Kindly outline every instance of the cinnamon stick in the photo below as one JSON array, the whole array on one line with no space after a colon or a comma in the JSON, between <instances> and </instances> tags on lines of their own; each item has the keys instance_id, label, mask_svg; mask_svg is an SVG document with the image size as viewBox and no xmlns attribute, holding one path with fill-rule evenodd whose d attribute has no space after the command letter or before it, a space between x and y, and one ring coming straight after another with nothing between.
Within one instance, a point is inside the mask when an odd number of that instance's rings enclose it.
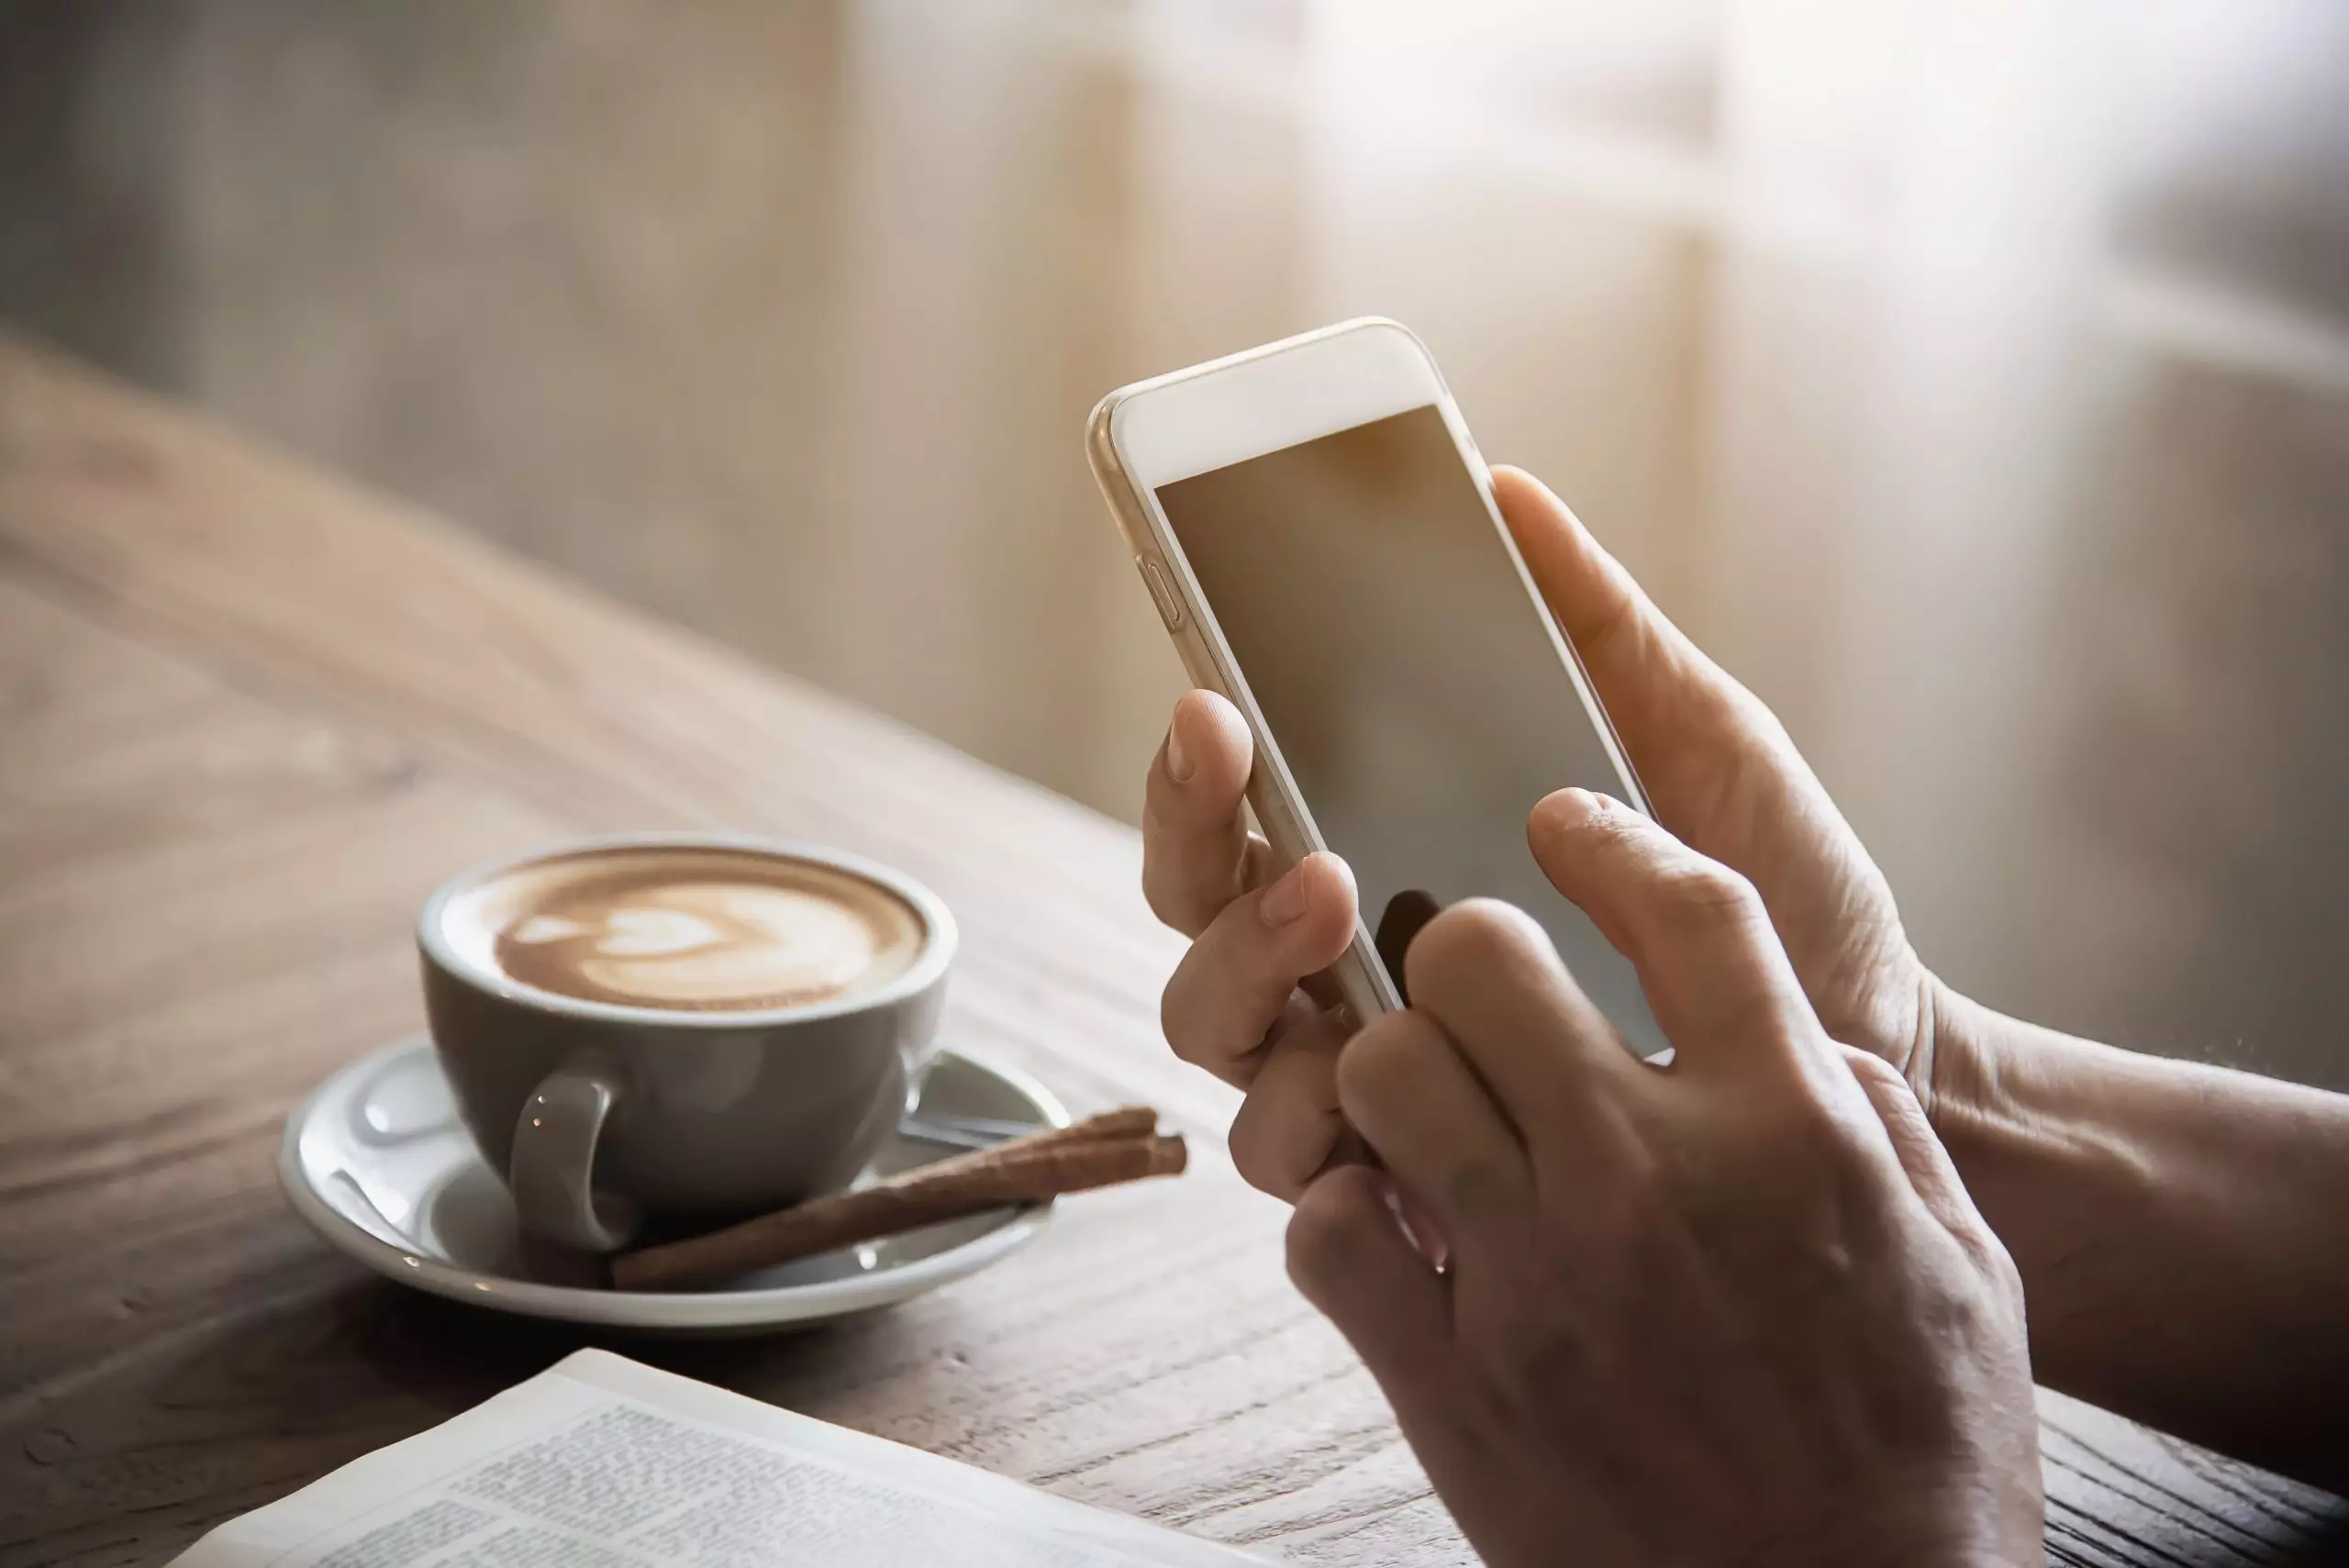
<instances>
[{"instance_id":1,"label":"cinnamon stick","mask_svg":"<svg viewBox=\"0 0 2349 1568\"><path fill-rule=\"evenodd\" d=\"M970 1151L985 1156L1075 1142L1103 1140L1119 1137L1154 1133L1159 1115L1153 1107L1133 1105L1097 1113L1056 1129L1050 1129ZM936 1163L921 1169L936 1169Z\"/></svg>"},{"instance_id":2,"label":"cinnamon stick","mask_svg":"<svg viewBox=\"0 0 2349 1568\"><path fill-rule=\"evenodd\" d=\"M711 1233L615 1256L609 1266L618 1289L648 1290L700 1284L996 1207L1044 1201L1059 1195L1183 1171L1187 1152L1181 1138L1156 1135L1154 1110L1129 1107L918 1167L859 1189L823 1196Z\"/></svg>"}]
</instances>

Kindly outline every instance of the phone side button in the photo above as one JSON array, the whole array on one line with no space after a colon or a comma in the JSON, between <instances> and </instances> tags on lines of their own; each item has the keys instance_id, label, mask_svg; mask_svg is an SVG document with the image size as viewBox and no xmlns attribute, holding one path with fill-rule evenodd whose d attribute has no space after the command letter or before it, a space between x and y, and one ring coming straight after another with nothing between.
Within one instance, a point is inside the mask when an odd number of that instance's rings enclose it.
<instances>
[{"instance_id":1,"label":"phone side button","mask_svg":"<svg viewBox=\"0 0 2349 1568\"><path fill-rule=\"evenodd\" d=\"M1150 595L1167 630L1171 633L1181 630L1185 618L1182 603L1174 592L1158 560L1151 555L1136 556L1136 563Z\"/></svg>"}]
</instances>

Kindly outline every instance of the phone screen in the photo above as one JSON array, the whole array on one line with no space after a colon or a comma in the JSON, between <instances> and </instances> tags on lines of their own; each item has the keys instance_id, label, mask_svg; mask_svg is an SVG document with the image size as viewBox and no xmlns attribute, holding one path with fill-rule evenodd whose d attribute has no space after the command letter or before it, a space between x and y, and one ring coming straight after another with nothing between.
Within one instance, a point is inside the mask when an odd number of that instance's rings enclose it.
<instances>
[{"instance_id":1,"label":"phone screen","mask_svg":"<svg viewBox=\"0 0 2349 1568\"><path fill-rule=\"evenodd\" d=\"M1430 405L1157 487L1156 496L1325 842L1351 864L1381 961L1402 993L1401 949L1436 908L1469 895L1492 895L1520 906L1543 926L1583 989L1642 1056L1664 1049L1630 964L1547 880L1531 854L1524 828L1534 803L1571 784L1623 797L1626 789L1553 640L1545 617L1497 530L1439 409Z\"/></svg>"}]
</instances>

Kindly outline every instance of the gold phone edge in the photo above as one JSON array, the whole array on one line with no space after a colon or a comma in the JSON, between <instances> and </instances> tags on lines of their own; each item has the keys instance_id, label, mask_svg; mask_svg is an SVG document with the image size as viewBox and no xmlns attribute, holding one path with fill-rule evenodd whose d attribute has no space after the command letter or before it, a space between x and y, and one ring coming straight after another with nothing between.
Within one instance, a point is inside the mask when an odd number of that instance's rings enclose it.
<instances>
[{"instance_id":1,"label":"gold phone edge","mask_svg":"<svg viewBox=\"0 0 2349 1568\"><path fill-rule=\"evenodd\" d=\"M1086 451L1091 472L1141 573L1146 559L1163 560L1167 549L1151 522L1114 443L1112 425L1117 406L1139 392L1220 370L1234 362L1293 347L1293 339L1121 387L1105 395L1087 420ZM1160 569L1160 581L1179 598L1182 626L1168 629L1145 579L1142 588L1193 684L1226 697L1245 716L1250 714L1201 631L1201 610L1177 575ZM1270 769L1253 768L1246 792L1249 806L1284 871L1316 847L1302 816L1303 803L1289 801ZM1355 940L1329 973L1353 1018L1361 1022L1390 1009L1386 995L1390 982L1371 967L1378 962L1368 933L1358 919ZM1260 754L1268 739L1259 731L1252 738ZM1345 323L1323 331L1336 331L1356 324ZM1250 716L1252 732L1262 728Z\"/></svg>"}]
</instances>

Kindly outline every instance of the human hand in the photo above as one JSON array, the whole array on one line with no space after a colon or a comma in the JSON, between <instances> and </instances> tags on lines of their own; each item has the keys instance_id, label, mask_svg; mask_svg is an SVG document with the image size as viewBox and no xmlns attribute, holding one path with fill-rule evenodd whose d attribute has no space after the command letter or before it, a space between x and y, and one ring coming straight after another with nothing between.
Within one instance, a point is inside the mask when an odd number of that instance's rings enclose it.
<instances>
[{"instance_id":1,"label":"human hand","mask_svg":"<svg viewBox=\"0 0 2349 1568\"><path fill-rule=\"evenodd\" d=\"M1908 1076L1922 1104L1934 1106L1936 984L1909 945L1887 884L1773 715L1678 632L1552 493L1520 470L1494 470L1495 496L1540 588L1576 648L1625 744L1660 820L1692 848L1742 873L1756 888L1812 1007L1833 1039L1872 1051ZM1338 960L1357 918L1352 875L1332 856L1313 856L1292 871L1277 895L1266 890L1267 850L1246 833L1240 811L1252 758L1246 723L1223 698L1196 691L1178 702L1166 742L1150 771L1144 818L1144 889L1160 918L1197 940L1165 990L1162 1020L1175 1052L1250 1092L1230 1140L1236 1165L1257 1186L1292 1199L1346 1144L1333 1083L1335 1054L1347 1029L1306 978Z\"/></svg>"},{"instance_id":2,"label":"human hand","mask_svg":"<svg viewBox=\"0 0 2349 1568\"><path fill-rule=\"evenodd\" d=\"M1271 879L1269 846L1245 828L1241 809L1253 756L1250 733L1240 713L1219 695L1196 690L1178 701L1167 736L1150 771L1143 818L1145 896L1160 919L1194 939L1161 998L1163 1031L1176 1054L1249 1092L1227 1139L1234 1164L1252 1184L1292 1200L1346 1142L1334 1095L1333 1062L1352 1023L1319 975L1343 953L1355 930L1357 894L1350 870L1334 854L1316 853Z\"/></svg>"},{"instance_id":3,"label":"human hand","mask_svg":"<svg viewBox=\"0 0 2349 1568\"><path fill-rule=\"evenodd\" d=\"M1531 840L1545 872L1631 961L1676 1057L1668 1070L1639 1063L1568 975L1540 928L1510 906L1479 899L1452 907L1423 929L1406 958L1412 1008L1375 1020L1342 1049L1334 1078L1341 1106L1404 1196L1431 1210L1451 1250L1440 1273L1402 1236L1386 1204L1388 1175L1357 1163L1325 1173L1301 1197L1288 1233L1292 1276L1353 1343L1380 1384L1437 1490L1486 1563L2009 1563L2038 1560L2043 1506L2021 1290L2011 1262L1973 1206L1904 1081L1880 1058L1837 1045L1820 1026L1752 886L1621 805L1567 790L1535 809Z\"/></svg>"},{"instance_id":4,"label":"human hand","mask_svg":"<svg viewBox=\"0 0 2349 1568\"><path fill-rule=\"evenodd\" d=\"M1638 773L1657 820L1686 845L1742 875L1757 892L1808 1000L1831 1039L1863 1048L1898 1069L1929 1114L1934 1106L1934 1020L1939 986L1909 944L1888 884L1773 713L1674 626L1553 494L1522 470L1494 469L1495 496L1535 581L1575 649Z\"/></svg>"}]
</instances>

